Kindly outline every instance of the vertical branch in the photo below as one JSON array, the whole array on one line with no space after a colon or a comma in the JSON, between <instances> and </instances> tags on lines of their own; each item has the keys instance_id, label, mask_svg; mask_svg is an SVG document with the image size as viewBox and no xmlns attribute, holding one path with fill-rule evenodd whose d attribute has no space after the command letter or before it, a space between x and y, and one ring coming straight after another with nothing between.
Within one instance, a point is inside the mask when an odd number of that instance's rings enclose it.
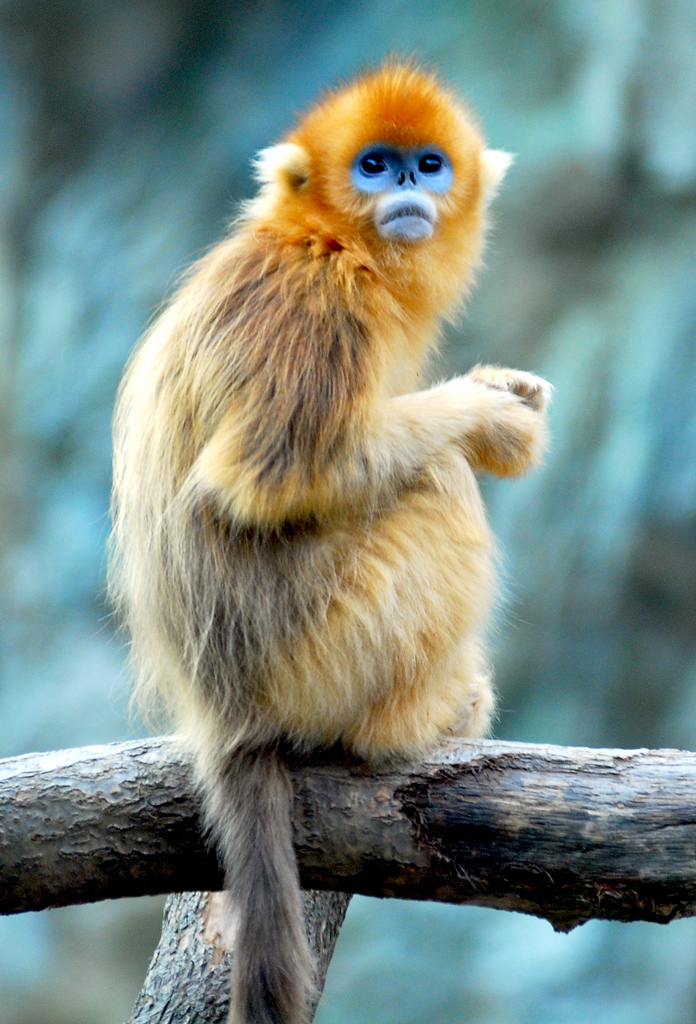
<instances>
[{"instance_id":1,"label":"vertical branch","mask_svg":"<svg viewBox=\"0 0 696 1024\"><path fill-rule=\"evenodd\" d=\"M234 953L234 929L225 928L222 910L223 894L218 892L194 892L171 895L166 903L161 937L133 1011L129 1024L226 1024L229 999L229 982ZM338 935L350 898L347 894L328 891L305 891L303 895L306 928L311 948L317 964L317 987L321 994Z\"/></svg>"}]
</instances>

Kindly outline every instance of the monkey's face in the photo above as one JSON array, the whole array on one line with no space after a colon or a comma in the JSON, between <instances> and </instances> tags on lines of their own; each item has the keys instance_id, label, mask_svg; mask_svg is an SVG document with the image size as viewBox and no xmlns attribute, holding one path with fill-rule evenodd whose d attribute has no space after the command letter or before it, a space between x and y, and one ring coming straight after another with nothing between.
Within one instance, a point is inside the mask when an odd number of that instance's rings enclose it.
<instances>
[{"instance_id":1,"label":"monkey's face","mask_svg":"<svg viewBox=\"0 0 696 1024\"><path fill-rule=\"evenodd\" d=\"M362 265L375 258L382 268L423 281L430 273L428 288L441 291L446 278L458 295L479 259L485 227L486 207L511 159L504 154L488 151L472 114L431 75L414 66L391 63L326 97L305 115L283 143L261 153L256 170L263 185L260 195L248 208L250 214L305 245L311 238L326 242L326 252L352 250Z\"/></svg>"},{"instance_id":2,"label":"monkey's face","mask_svg":"<svg viewBox=\"0 0 696 1024\"><path fill-rule=\"evenodd\" d=\"M340 240L356 238L380 260L384 257L392 268L395 253L403 269L422 259L459 261L461 251L474 252L480 245L486 184L481 159L486 146L471 113L431 75L412 65L388 64L341 90L331 93L308 113L288 139L306 154L305 167L296 193L298 214L303 205L308 213L316 212Z\"/></svg>"},{"instance_id":3,"label":"monkey's face","mask_svg":"<svg viewBox=\"0 0 696 1024\"><path fill-rule=\"evenodd\" d=\"M358 191L373 198L371 213L375 228L382 239L399 242L416 242L432 237L438 217L436 198L449 192L453 179L452 162L443 150L432 147L403 147L374 143L363 148L352 163L351 172L353 184Z\"/></svg>"}]
</instances>

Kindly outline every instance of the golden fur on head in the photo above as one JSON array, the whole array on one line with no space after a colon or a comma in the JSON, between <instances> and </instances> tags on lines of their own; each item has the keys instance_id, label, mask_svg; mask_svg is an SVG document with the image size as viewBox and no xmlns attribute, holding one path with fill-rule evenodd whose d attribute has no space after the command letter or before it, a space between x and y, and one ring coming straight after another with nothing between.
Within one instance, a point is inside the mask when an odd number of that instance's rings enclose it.
<instances>
[{"instance_id":1,"label":"golden fur on head","mask_svg":"<svg viewBox=\"0 0 696 1024\"><path fill-rule=\"evenodd\" d=\"M419 373L443 318L462 300L480 258L487 205L507 166L506 155L488 151L469 113L432 76L410 65L390 64L323 99L282 142L259 157L260 193L230 234L198 263L134 354L121 383L114 422L114 521L111 591L130 628L138 694L145 704L161 693L194 751L208 825L216 838L242 922L236 970L234 1024L302 1024L311 983L291 841L288 783L277 748L310 749L340 743L355 754L372 759L417 755L448 734L481 735L489 728L494 703L483 636L494 590L493 543L474 472L517 474L541 459L548 385L529 374L484 367L433 389L418 390ZM439 213L431 237L415 242L383 241L370 218L375 201L353 187L349 168L363 146L379 143L408 147L434 144L447 154L454 170L450 191L432 196Z\"/></svg>"},{"instance_id":2,"label":"golden fur on head","mask_svg":"<svg viewBox=\"0 0 696 1024\"><path fill-rule=\"evenodd\" d=\"M256 221L271 223L273 231L286 237L306 239L308 231L314 245L327 251L349 251L366 266L387 269L399 298L414 295L419 311L444 316L461 303L479 259L487 196L494 193L507 167L506 154L499 154L497 170L472 115L462 103L431 74L413 65L392 63L362 77L343 90L329 93L305 115L284 142L261 153L257 169L264 186L260 197L247 206ZM448 154L453 166L453 186L447 195L434 197L440 218L439 230L428 244L411 253L380 239L370 216L375 201L355 191L350 172L352 161L361 149L376 142L408 148L433 144Z\"/></svg>"}]
</instances>

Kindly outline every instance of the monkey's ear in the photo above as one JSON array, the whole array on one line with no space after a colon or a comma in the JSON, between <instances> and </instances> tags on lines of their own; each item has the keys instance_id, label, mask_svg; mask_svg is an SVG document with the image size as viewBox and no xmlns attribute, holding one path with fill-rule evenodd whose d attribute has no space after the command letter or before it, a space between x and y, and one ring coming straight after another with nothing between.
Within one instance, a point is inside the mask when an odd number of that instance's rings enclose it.
<instances>
[{"instance_id":1,"label":"monkey's ear","mask_svg":"<svg viewBox=\"0 0 696 1024\"><path fill-rule=\"evenodd\" d=\"M513 162L514 158L512 155L500 150L485 150L481 155L481 166L484 200L486 204L490 203L498 191L506 172Z\"/></svg>"},{"instance_id":2,"label":"monkey's ear","mask_svg":"<svg viewBox=\"0 0 696 1024\"><path fill-rule=\"evenodd\" d=\"M295 143L282 143L263 150L257 156L255 163L255 171L257 178L263 186L275 187L284 190L297 191L307 184L310 174L310 158L305 149Z\"/></svg>"}]
</instances>

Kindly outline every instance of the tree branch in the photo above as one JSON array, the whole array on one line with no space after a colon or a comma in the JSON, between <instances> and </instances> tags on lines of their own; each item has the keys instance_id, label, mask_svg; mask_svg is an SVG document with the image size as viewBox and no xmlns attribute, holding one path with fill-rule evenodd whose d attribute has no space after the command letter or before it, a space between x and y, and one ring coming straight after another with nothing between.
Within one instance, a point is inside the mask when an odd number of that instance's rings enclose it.
<instances>
[{"instance_id":1,"label":"tree branch","mask_svg":"<svg viewBox=\"0 0 696 1024\"><path fill-rule=\"evenodd\" d=\"M228 1018L229 986L234 950L234 935L226 934L220 892L190 892L170 896L165 906L162 934L142 989L137 999L129 1024L226 1024ZM317 970L317 996L321 994L331 958L350 897L341 892L303 892L305 923Z\"/></svg>"},{"instance_id":2,"label":"tree branch","mask_svg":"<svg viewBox=\"0 0 696 1024\"><path fill-rule=\"evenodd\" d=\"M591 917L665 922L696 913L696 754L669 750L598 750L483 741L452 741L425 763L380 769L315 760L294 766L296 845L304 887L476 904L527 912L548 918L557 928L567 929ZM171 740L158 739L23 757L0 762L0 912L7 913L129 895L220 888L221 874L201 840L188 760Z\"/></svg>"}]
</instances>

